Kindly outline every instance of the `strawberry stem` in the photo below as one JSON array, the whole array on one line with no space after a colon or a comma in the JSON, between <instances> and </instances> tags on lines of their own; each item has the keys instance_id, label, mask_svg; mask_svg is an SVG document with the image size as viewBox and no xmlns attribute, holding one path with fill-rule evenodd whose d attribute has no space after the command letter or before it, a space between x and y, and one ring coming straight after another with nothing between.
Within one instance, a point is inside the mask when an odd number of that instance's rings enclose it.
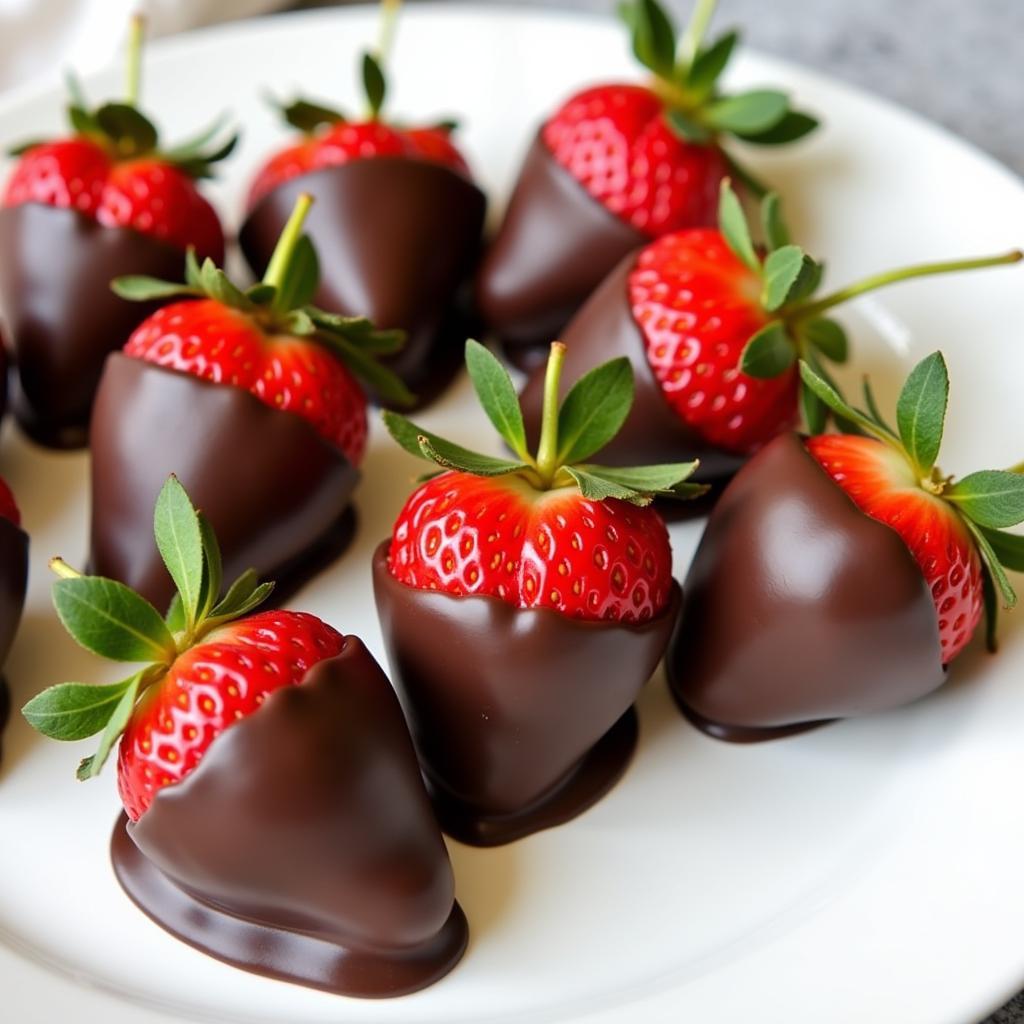
<instances>
[{"instance_id":1,"label":"strawberry stem","mask_svg":"<svg viewBox=\"0 0 1024 1024\"><path fill-rule=\"evenodd\" d=\"M997 256L922 264L870 276L811 303L795 305L792 316L786 317L791 324L816 318L828 310L858 296L892 284L914 278L1012 264L1021 261L1024 255L1020 250L1014 250Z\"/></svg>"},{"instance_id":2,"label":"strawberry stem","mask_svg":"<svg viewBox=\"0 0 1024 1024\"><path fill-rule=\"evenodd\" d=\"M125 92L127 105L136 106L139 100L141 76L141 56L145 27L145 19L141 14L137 13L130 18L127 46L126 73L126 83Z\"/></svg>"},{"instance_id":3,"label":"strawberry stem","mask_svg":"<svg viewBox=\"0 0 1024 1024\"><path fill-rule=\"evenodd\" d=\"M52 572L60 578L65 579L73 579L80 578L82 574L71 566L58 556L50 559L48 565Z\"/></svg>"},{"instance_id":4,"label":"strawberry stem","mask_svg":"<svg viewBox=\"0 0 1024 1024\"><path fill-rule=\"evenodd\" d=\"M717 5L717 0L698 0L681 40L679 55L679 62L687 68L691 66L701 47Z\"/></svg>"},{"instance_id":5,"label":"strawberry stem","mask_svg":"<svg viewBox=\"0 0 1024 1024\"><path fill-rule=\"evenodd\" d=\"M382 69L386 69L394 39L398 15L402 0L381 0L381 11L377 51L377 60Z\"/></svg>"},{"instance_id":6,"label":"strawberry stem","mask_svg":"<svg viewBox=\"0 0 1024 1024\"><path fill-rule=\"evenodd\" d=\"M550 488L558 468L558 429L559 407L559 385L567 347L560 342L553 342L550 348L544 384L541 429L536 462L537 471L545 488Z\"/></svg>"},{"instance_id":7,"label":"strawberry stem","mask_svg":"<svg viewBox=\"0 0 1024 1024\"><path fill-rule=\"evenodd\" d=\"M263 284L274 286L281 295L283 284L288 274L298 243L302 236L304 223L314 200L309 193L301 193L296 200L293 210L278 240L262 280Z\"/></svg>"}]
</instances>

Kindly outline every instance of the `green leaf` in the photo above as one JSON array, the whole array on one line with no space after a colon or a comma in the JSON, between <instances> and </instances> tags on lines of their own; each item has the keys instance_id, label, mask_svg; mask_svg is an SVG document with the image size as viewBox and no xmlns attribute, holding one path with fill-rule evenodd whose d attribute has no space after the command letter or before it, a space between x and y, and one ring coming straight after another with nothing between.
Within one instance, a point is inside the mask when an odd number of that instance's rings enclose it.
<instances>
[{"instance_id":1,"label":"green leaf","mask_svg":"<svg viewBox=\"0 0 1024 1024\"><path fill-rule=\"evenodd\" d=\"M208 615L219 599L223 581L223 568L221 552L214 530L206 516L199 512L198 519L202 542L203 562L203 577L199 603L199 619Z\"/></svg>"},{"instance_id":2,"label":"green leaf","mask_svg":"<svg viewBox=\"0 0 1024 1024\"><path fill-rule=\"evenodd\" d=\"M327 125L345 122L346 119L342 113L333 108L300 99L284 106L274 103L281 111L287 123L307 134L312 133L321 125Z\"/></svg>"},{"instance_id":3,"label":"green leaf","mask_svg":"<svg viewBox=\"0 0 1024 1024\"><path fill-rule=\"evenodd\" d=\"M848 405L833 385L829 383L813 369L805 359L800 364L800 374L804 385L830 409L838 417L876 437L880 434L878 427L866 414Z\"/></svg>"},{"instance_id":4,"label":"green leaf","mask_svg":"<svg viewBox=\"0 0 1024 1024\"><path fill-rule=\"evenodd\" d=\"M720 37L698 53L688 71L686 82L687 88L699 98L704 98L711 94L718 79L728 63L739 38L737 31L730 31Z\"/></svg>"},{"instance_id":5,"label":"green leaf","mask_svg":"<svg viewBox=\"0 0 1024 1024\"><path fill-rule=\"evenodd\" d=\"M806 343L816 349L832 362L840 364L845 363L848 357L848 341L846 333L839 323L829 318L821 317L809 321L801 327L801 334Z\"/></svg>"},{"instance_id":6,"label":"green leaf","mask_svg":"<svg viewBox=\"0 0 1024 1024\"><path fill-rule=\"evenodd\" d=\"M197 288L178 282L169 282L142 275L125 275L113 279L110 283L111 290L120 297L129 301L149 301L178 296L202 297L202 292Z\"/></svg>"},{"instance_id":7,"label":"green leaf","mask_svg":"<svg viewBox=\"0 0 1024 1024\"><path fill-rule=\"evenodd\" d=\"M782 214L782 204L779 195L772 191L764 199L761 204L761 213L762 229L767 248L771 251L777 250L789 244L790 236Z\"/></svg>"},{"instance_id":8,"label":"green leaf","mask_svg":"<svg viewBox=\"0 0 1024 1024\"><path fill-rule=\"evenodd\" d=\"M778 321L772 321L762 328L747 342L741 357L740 367L743 373L758 379L768 379L776 377L790 368L796 360L797 356L796 348L784 325Z\"/></svg>"},{"instance_id":9,"label":"green leaf","mask_svg":"<svg viewBox=\"0 0 1024 1024\"><path fill-rule=\"evenodd\" d=\"M819 121L812 116L803 112L790 110L777 122L767 130L752 132L735 132L735 134L746 142L759 145L781 145L796 141L810 133L819 126Z\"/></svg>"},{"instance_id":10,"label":"green leaf","mask_svg":"<svg viewBox=\"0 0 1024 1024\"><path fill-rule=\"evenodd\" d=\"M571 476L578 486L583 497L595 501L602 501L612 498L626 501L639 506L649 505L653 499L651 495L638 492L632 488L598 475L589 469L578 466L565 466L566 472Z\"/></svg>"},{"instance_id":11,"label":"green leaf","mask_svg":"<svg viewBox=\"0 0 1024 1024\"><path fill-rule=\"evenodd\" d=\"M944 497L955 504L968 517L980 526L997 529L1016 525L1024 521L1024 476L1006 470L986 470L973 473L965 477L945 492Z\"/></svg>"},{"instance_id":12,"label":"green leaf","mask_svg":"<svg viewBox=\"0 0 1024 1024\"><path fill-rule=\"evenodd\" d=\"M181 593L175 592L170 601L167 612L164 617L165 622L169 630L173 633L183 632L187 625L185 613L180 594Z\"/></svg>"},{"instance_id":13,"label":"green leaf","mask_svg":"<svg viewBox=\"0 0 1024 1024\"><path fill-rule=\"evenodd\" d=\"M761 265L754 247L749 228L742 206L729 181L725 179L721 186L718 211L719 227L730 249L750 269L760 275Z\"/></svg>"},{"instance_id":14,"label":"green leaf","mask_svg":"<svg viewBox=\"0 0 1024 1024\"><path fill-rule=\"evenodd\" d=\"M288 334L302 336L311 336L317 333L318 328L315 322L304 309L294 309L280 318L281 329Z\"/></svg>"},{"instance_id":15,"label":"green leaf","mask_svg":"<svg viewBox=\"0 0 1024 1024\"><path fill-rule=\"evenodd\" d=\"M712 140L713 133L694 119L688 116L678 109L668 109L664 116L669 127L676 136L685 142L702 144Z\"/></svg>"},{"instance_id":16,"label":"green leaf","mask_svg":"<svg viewBox=\"0 0 1024 1024\"><path fill-rule=\"evenodd\" d=\"M986 536L979 524L965 517L964 522L972 534L978 546L985 567L991 575L993 582L1001 597L1003 607L1007 609L1013 608L1017 601L1017 596Z\"/></svg>"},{"instance_id":17,"label":"green leaf","mask_svg":"<svg viewBox=\"0 0 1024 1024\"><path fill-rule=\"evenodd\" d=\"M456 468L481 476L499 476L526 468L526 464L480 454L448 441L418 426L402 416L389 410L383 410L382 415L386 428L398 444L408 452L420 458L425 458L447 468Z\"/></svg>"},{"instance_id":18,"label":"green leaf","mask_svg":"<svg viewBox=\"0 0 1024 1024\"><path fill-rule=\"evenodd\" d=\"M53 739L65 741L76 741L96 734L104 728L133 680L129 679L109 685L89 685L77 683L64 683L48 688L30 700L22 709L22 713L30 725L39 732Z\"/></svg>"},{"instance_id":19,"label":"green leaf","mask_svg":"<svg viewBox=\"0 0 1024 1024\"><path fill-rule=\"evenodd\" d=\"M786 245L769 253L763 265L764 280L762 298L762 303L767 310L774 311L786 303L809 257L797 245Z\"/></svg>"},{"instance_id":20,"label":"green leaf","mask_svg":"<svg viewBox=\"0 0 1024 1024\"><path fill-rule=\"evenodd\" d=\"M828 422L828 409L818 396L801 382L800 395L800 403L802 416L807 433L813 436L824 432Z\"/></svg>"},{"instance_id":21,"label":"green leaf","mask_svg":"<svg viewBox=\"0 0 1024 1024\"><path fill-rule=\"evenodd\" d=\"M753 90L716 101L706 108L704 117L717 129L739 134L763 133L776 126L785 117L788 107L788 97L784 93L774 90Z\"/></svg>"},{"instance_id":22,"label":"green leaf","mask_svg":"<svg viewBox=\"0 0 1024 1024\"><path fill-rule=\"evenodd\" d=\"M903 386L897 402L896 415L898 431L904 446L920 472L926 475L934 465L941 445L949 389L948 372L941 352L934 352L914 367Z\"/></svg>"},{"instance_id":23,"label":"green leaf","mask_svg":"<svg viewBox=\"0 0 1024 1024\"><path fill-rule=\"evenodd\" d=\"M114 708L101 735L99 745L95 754L83 760L78 767L77 776L81 782L97 776L115 744L125 729L132 713L146 669L131 677L120 699Z\"/></svg>"},{"instance_id":24,"label":"green leaf","mask_svg":"<svg viewBox=\"0 0 1024 1024\"><path fill-rule=\"evenodd\" d=\"M1001 565L1015 572L1024 573L1024 536L985 527L979 527Z\"/></svg>"},{"instance_id":25,"label":"green leaf","mask_svg":"<svg viewBox=\"0 0 1024 1024\"><path fill-rule=\"evenodd\" d=\"M466 366L475 391L486 414L500 435L521 459L526 459L528 454L524 423L518 397L510 376L499 360L486 348L473 339L466 341L465 352Z\"/></svg>"},{"instance_id":26,"label":"green leaf","mask_svg":"<svg viewBox=\"0 0 1024 1024\"><path fill-rule=\"evenodd\" d=\"M246 570L233 582L224 596L214 607L211 613L213 617L222 617L233 613L235 609L246 602L260 584L258 574L251 568Z\"/></svg>"},{"instance_id":27,"label":"green leaf","mask_svg":"<svg viewBox=\"0 0 1024 1024\"><path fill-rule=\"evenodd\" d=\"M196 135L182 141L170 148L162 148L162 156L175 163L180 159L185 159L197 153L210 142L226 127L228 119L227 113L223 112L212 121L208 127L202 130Z\"/></svg>"},{"instance_id":28,"label":"green leaf","mask_svg":"<svg viewBox=\"0 0 1024 1024\"><path fill-rule=\"evenodd\" d=\"M306 311L317 326L330 333L337 334L351 342L364 352L379 355L388 355L396 353L402 349L406 340L406 332L400 329L385 330L377 329L371 321L364 317L352 317L330 313L307 305Z\"/></svg>"},{"instance_id":29,"label":"green leaf","mask_svg":"<svg viewBox=\"0 0 1024 1024\"><path fill-rule=\"evenodd\" d=\"M202 294L202 270L199 264L194 246L190 245L186 248L185 259L185 268L184 279L186 284L195 289L197 294Z\"/></svg>"},{"instance_id":30,"label":"green leaf","mask_svg":"<svg viewBox=\"0 0 1024 1024\"><path fill-rule=\"evenodd\" d=\"M297 243L283 280L280 284L274 301L277 309L284 311L297 310L311 302L319 283L320 271L318 257L314 246L308 235L303 235Z\"/></svg>"},{"instance_id":31,"label":"green leaf","mask_svg":"<svg viewBox=\"0 0 1024 1024\"><path fill-rule=\"evenodd\" d=\"M415 404L415 397L400 378L377 361L374 356L357 344L334 332L317 335L329 343L339 354L345 363L375 394L380 402L397 405L406 406Z\"/></svg>"},{"instance_id":32,"label":"green leaf","mask_svg":"<svg viewBox=\"0 0 1024 1024\"><path fill-rule=\"evenodd\" d=\"M73 105L83 109L87 109L89 105L81 82L74 70L66 69L63 74L65 87Z\"/></svg>"},{"instance_id":33,"label":"green leaf","mask_svg":"<svg viewBox=\"0 0 1024 1024\"><path fill-rule=\"evenodd\" d=\"M154 513L154 534L158 550L181 596L187 627L191 628L198 619L204 572L203 542L197 513L185 490L173 474L166 481L157 498Z\"/></svg>"},{"instance_id":34,"label":"green leaf","mask_svg":"<svg viewBox=\"0 0 1024 1024\"><path fill-rule=\"evenodd\" d=\"M229 279L222 269L218 268L211 258L206 258L200 268L200 286L205 294L210 298L234 309L245 311L250 311L254 308L251 300Z\"/></svg>"},{"instance_id":35,"label":"green leaf","mask_svg":"<svg viewBox=\"0 0 1024 1024\"><path fill-rule=\"evenodd\" d=\"M258 585L245 599L236 604L231 612L231 618L244 617L261 605L269 598L275 587L275 583L271 580Z\"/></svg>"},{"instance_id":36,"label":"green leaf","mask_svg":"<svg viewBox=\"0 0 1024 1024\"><path fill-rule=\"evenodd\" d=\"M94 113L95 120L104 134L113 140L123 154L138 155L150 152L156 147L158 139L156 128L136 107L125 103L106 103Z\"/></svg>"},{"instance_id":37,"label":"green leaf","mask_svg":"<svg viewBox=\"0 0 1024 1024\"><path fill-rule=\"evenodd\" d=\"M621 357L603 364L588 372L577 380L562 402L558 416L558 464L582 462L608 444L620 430L627 417L634 398L634 374L628 358Z\"/></svg>"},{"instance_id":38,"label":"green leaf","mask_svg":"<svg viewBox=\"0 0 1024 1024\"><path fill-rule=\"evenodd\" d=\"M72 105L67 110L68 119L77 134L94 135L102 134L102 130L93 115L82 106Z\"/></svg>"},{"instance_id":39,"label":"green leaf","mask_svg":"<svg viewBox=\"0 0 1024 1024\"><path fill-rule=\"evenodd\" d=\"M174 654L174 641L159 613L143 598L120 582L100 577L84 576L57 580L53 586L53 600L59 618L67 630L80 645L98 655L124 662L163 661Z\"/></svg>"},{"instance_id":40,"label":"green leaf","mask_svg":"<svg viewBox=\"0 0 1024 1024\"><path fill-rule=\"evenodd\" d=\"M985 621L986 648L991 653L996 653L998 649L998 632L999 602L993 575L984 564L982 574Z\"/></svg>"},{"instance_id":41,"label":"green leaf","mask_svg":"<svg viewBox=\"0 0 1024 1024\"><path fill-rule=\"evenodd\" d=\"M698 467L698 461L684 463L637 467L613 467L586 465L573 467L610 484L616 484L638 493L682 497L693 497L709 489L704 485L686 483Z\"/></svg>"},{"instance_id":42,"label":"green leaf","mask_svg":"<svg viewBox=\"0 0 1024 1024\"><path fill-rule=\"evenodd\" d=\"M675 29L663 8L654 0L637 0L631 20L633 31L633 48L636 56L641 63L662 77L671 77L675 63L676 44Z\"/></svg>"},{"instance_id":43,"label":"green leaf","mask_svg":"<svg viewBox=\"0 0 1024 1024\"><path fill-rule=\"evenodd\" d=\"M869 378L865 375L862 382L862 387L866 408L871 418L894 439L898 436L881 412L876 401L872 386Z\"/></svg>"},{"instance_id":44,"label":"green leaf","mask_svg":"<svg viewBox=\"0 0 1024 1024\"><path fill-rule=\"evenodd\" d=\"M386 81L382 68L372 54L366 52L363 56L362 76L365 93L372 118L376 118L383 106L386 94Z\"/></svg>"},{"instance_id":45,"label":"green leaf","mask_svg":"<svg viewBox=\"0 0 1024 1024\"><path fill-rule=\"evenodd\" d=\"M796 304L814 293L819 287L823 275L824 267L805 253L797 279L790 288L786 300L787 304Z\"/></svg>"}]
</instances>

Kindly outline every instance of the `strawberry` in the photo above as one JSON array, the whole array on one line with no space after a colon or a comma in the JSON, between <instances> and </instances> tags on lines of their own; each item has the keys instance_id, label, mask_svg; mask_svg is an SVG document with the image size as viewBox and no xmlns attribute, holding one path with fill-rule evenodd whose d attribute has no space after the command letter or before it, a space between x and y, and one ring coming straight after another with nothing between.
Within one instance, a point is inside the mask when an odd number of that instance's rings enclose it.
<instances>
[{"instance_id":1,"label":"strawberry","mask_svg":"<svg viewBox=\"0 0 1024 1024\"><path fill-rule=\"evenodd\" d=\"M78 85L73 81L69 117L74 133L70 138L26 144L14 151L20 156L6 187L2 202L5 207L34 203L73 209L107 227L126 227L182 250L192 245L201 256L223 261L224 239L218 215L195 186L196 179L210 176L212 165L228 156L238 140L234 134L210 152L201 150L219 131L220 121L188 143L161 150L156 127L136 108L142 21L134 18L129 60L129 87L127 101L109 103L90 111Z\"/></svg>"},{"instance_id":2,"label":"strawberry","mask_svg":"<svg viewBox=\"0 0 1024 1024\"><path fill-rule=\"evenodd\" d=\"M864 385L867 411L851 407L805 362L800 369L808 388L845 423L863 432L859 434L809 436L805 447L829 476L864 513L893 529L910 550L931 592L938 621L943 663L948 664L967 646L987 609L990 638L993 642L999 591L1007 608L1017 600L1003 569L1024 570L1024 540L1003 530L1024 521L1024 477L1019 468L1009 471L988 470L972 473L958 481L942 473L935 463L941 444L949 387L947 367L941 353L935 352L917 365L908 377L897 402L895 430L880 416L868 386Z\"/></svg>"},{"instance_id":3,"label":"strawberry","mask_svg":"<svg viewBox=\"0 0 1024 1024\"><path fill-rule=\"evenodd\" d=\"M54 587L54 605L63 624L81 645L100 656L144 664L131 677L102 687L67 682L48 689L28 702L22 712L33 727L53 738L71 741L102 733L97 753L81 762L78 774L82 780L96 776L119 738L118 787L127 814L135 822L146 812L158 790L185 780L223 730L257 711L268 694L285 686L299 685L314 664L341 652L345 641L336 630L310 614L283 611L249 614L269 596L274 584L260 582L249 570L221 596L221 561L215 535L176 479L171 476L158 497L154 522L157 545L179 592L165 619L137 593L112 580L81 575L58 558L50 564L60 578Z\"/></svg>"},{"instance_id":4,"label":"strawberry","mask_svg":"<svg viewBox=\"0 0 1024 1024\"><path fill-rule=\"evenodd\" d=\"M559 409L557 395L565 347L555 342L548 363L544 428L536 456L527 451L522 419L509 376L487 349L470 340L466 347L467 366L484 410L516 455L515 461L478 455L426 432L395 413L385 412L385 422L395 439L412 454L431 459L448 470L422 484L408 500L395 525L389 551L389 572L400 582L417 589L440 591L454 596L489 595L519 608L548 608L568 617L642 623L662 614L668 603L672 585L670 544L663 521L649 505L653 495L692 496L704 489L684 482L696 468L694 463L635 469L610 469L585 462L616 433L632 404L632 371L626 359L613 360L578 381Z\"/></svg>"},{"instance_id":5,"label":"strawberry","mask_svg":"<svg viewBox=\"0 0 1024 1024\"><path fill-rule=\"evenodd\" d=\"M19 508L10 487L4 479L0 477L0 516L17 526L21 526L21 517Z\"/></svg>"},{"instance_id":6,"label":"strawberry","mask_svg":"<svg viewBox=\"0 0 1024 1024\"><path fill-rule=\"evenodd\" d=\"M307 305L317 285L316 251L301 230L312 200L304 195L296 204L262 282L243 293L208 259L201 267L190 249L187 256L184 286L140 277L124 277L114 282L115 292L127 299L149 299L185 295L188 299L167 305L145 320L130 337L123 351L128 356L214 382L246 389L271 407L302 417L356 466L362 459L366 440L366 398L356 376L373 385L375 391L401 403L412 398L397 379L374 361L371 354L393 352L402 344L401 332L376 332L366 319L334 316Z\"/></svg>"}]
</instances>

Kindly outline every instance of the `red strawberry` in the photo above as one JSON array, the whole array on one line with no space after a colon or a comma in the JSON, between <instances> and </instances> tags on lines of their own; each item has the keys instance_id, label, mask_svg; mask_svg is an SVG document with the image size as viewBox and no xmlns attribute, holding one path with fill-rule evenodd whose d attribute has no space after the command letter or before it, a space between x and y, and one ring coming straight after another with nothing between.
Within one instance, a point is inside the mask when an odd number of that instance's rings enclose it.
<instances>
[{"instance_id":1,"label":"red strawberry","mask_svg":"<svg viewBox=\"0 0 1024 1024\"><path fill-rule=\"evenodd\" d=\"M10 487L4 479L0 477L0 516L10 521L16 526L21 526L21 518L20 511Z\"/></svg>"},{"instance_id":2,"label":"red strawberry","mask_svg":"<svg viewBox=\"0 0 1024 1024\"><path fill-rule=\"evenodd\" d=\"M804 379L838 416L866 431L869 436L823 435L809 437L805 446L825 471L862 511L896 531L912 553L931 591L937 616L944 664L953 660L968 644L982 618L988 588L994 600L996 588L1002 589L1008 607L1016 601L1001 567L1023 568L1024 542L1000 529L1024 521L1024 477L1020 471L981 471L957 481L943 474L935 464L941 442L948 392L948 375L942 353L934 353L915 367L901 393L897 409L897 431L888 426L877 411L869 390L865 390L868 412L848 407L831 387L803 363ZM994 629L995 603L990 599L990 627Z\"/></svg>"},{"instance_id":3,"label":"red strawberry","mask_svg":"<svg viewBox=\"0 0 1024 1024\"><path fill-rule=\"evenodd\" d=\"M389 569L393 577L408 586L460 596L475 594L493 596L520 608L545 607L574 618L643 622L659 615L668 603L672 585L670 544L660 515L647 506L654 494L690 495L702 489L682 483L694 470L694 464L638 469L608 469L585 462L617 432L632 400L632 372L626 359L609 362L578 382L558 413L557 395L565 347L555 342L549 362L545 426L536 457L527 452L522 421L509 377L487 350L471 340L466 347L467 364L481 403L519 461L497 460L475 455L424 431L394 413L385 413L385 421L394 438L411 452L453 469L422 484L412 495L397 519L390 546ZM602 422L592 428L581 422L585 416ZM568 435L560 447L558 432Z\"/></svg>"},{"instance_id":4,"label":"red strawberry","mask_svg":"<svg viewBox=\"0 0 1024 1024\"><path fill-rule=\"evenodd\" d=\"M405 137L415 153L422 158L440 163L468 177L472 177L470 169L462 153L452 142L453 125L443 124L429 127L403 129Z\"/></svg>"},{"instance_id":5,"label":"red strawberry","mask_svg":"<svg viewBox=\"0 0 1024 1024\"><path fill-rule=\"evenodd\" d=\"M201 642L176 656L158 682L148 688L139 700L123 733L117 759L118 789L129 818L138 821L159 789L182 781L194 769L217 736L235 722L255 712L270 693L282 687L301 683L309 669L319 661L341 653L343 636L316 617L299 611L260 612L207 634Z\"/></svg>"},{"instance_id":6,"label":"red strawberry","mask_svg":"<svg viewBox=\"0 0 1024 1024\"><path fill-rule=\"evenodd\" d=\"M97 577L84 577L57 558L50 565L61 579L54 586L54 604L65 627L89 651L118 660L145 663L142 669L121 683L97 687L66 683L42 692L22 710L32 726L57 739L81 739L104 730L97 754L81 763L79 778L95 777L120 735L117 785L129 818L139 820L158 791L186 779L222 731L258 710L267 695L285 686L299 685L314 664L341 652L345 640L336 630L310 614L286 611L249 614L269 596L274 584L260 584L250 569L221 596L221 557L214 534L174 476L162 489L155 510L155 534L162 558L179 589L165 620L145 599L120 583ZM97 631L97 603L103 608L101 629Z\"/></svg>"},{"instance_id":7,"label":"red strawberry","mask_svg":"<svg viewBox=\"0 0 1024 1024\"><path fill-rule=\"evenodd\" d=\"M944 662L950 662L968 643L983 615L983 567L976 545L957 510L940 497L923 489L909 461L893 448L874 438L845 435L823 435L809 438L806 447L846 494L867 514L893 528L902 537L920 567L931 590L936 607Z\"/></svg>"},{"instance_id":8,"label":"red strawberry","mask_svg":"<svg viewBox=\"0 0 1024 1024\"><path fill-rule=\"evenodd\" d=\"M141 23L135 18L130 56L131 78L127 102L107 104L93 111L88 110L76 84L69 116L75 133L71 138L32 144L19 149L19 158L3 196L3 206L37 203L75 209L105 226L129 228L183 250L192 245L200 255L222 262L224 253L223 233L217 214L196 188L195 179L209 176L212 165L227 156L236 145L235 135L213 151L204 154L200 149L216 134L217 125L188 143L168 150L159 150L157 130L136 107Z\"/></svg>"},{"instance_id":9,"label":"red strawberry","mask_svg":"<svg viewBox=\"0 0 1024 1024\"><path fill-rule=\"evenodd\" d=\"M184 287L144 279L121 278L114 288L126 298L148 298L183 293L194 297L163 307L141 324L124 346L126 355L218 383L243 388L274 408L303 417L354 464L361 462L366 440L366 398L353 371L371 382L378 394L387 393L398 402L410 399L403 386L364 352L388 352L402 343L397 332L375 332L366 320L332 316L306 306L317 284L312 246L300 230L312 201L305 195L297 204L262 283L242 294L209 260L200 268L190 253Z\"/></svg>"}]
</instances>

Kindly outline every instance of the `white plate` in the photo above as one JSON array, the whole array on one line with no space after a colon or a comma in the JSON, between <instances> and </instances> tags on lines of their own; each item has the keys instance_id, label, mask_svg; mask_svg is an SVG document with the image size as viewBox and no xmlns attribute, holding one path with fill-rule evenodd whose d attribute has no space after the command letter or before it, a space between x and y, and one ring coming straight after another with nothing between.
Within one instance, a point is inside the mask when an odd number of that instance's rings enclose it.
<instances>
[{"instance_id":1,"label":"white plate","mask_svg":"<svg viewBox=\"0 0 1024 1024\"><path fill-rule=\"evenodd\" d=\"M0 790L0 1019L21 1024L67 1020L129 1024L198 1020L269 1022L691 1021L964 1023L1000 1003L1024 982L1024 829L1019 790L1024 768L1024 646L1021 615L1005 624L1002 655L967 654L942 692L911 708L765 745L735 748L707 739L681 721L659 676L641 699L642 743L634 766L611 795L575 823L504 848L482 852L451 844L460 897L473 935L464 963L431 990L389 1003L356 1002L247 975L202 956L152 925L120 893L107 863L107 838L117 807L112 771L87 786L73 781L79 750L38 738L17 715L8 732ZM745 53L733 69L734 83L781 83L828 122L812 142L758 159L760 171L784 191L797 236L828 261L830 283L910 260L1003 250L1024 239L1024 187L994 162L915 117L809 72ZM622 32L612 22L562 14L439 5L408 9L399 28L391 109L411 117L457 113L472 161L493 197L503 196L534 124L556 100L587 81L635 75ZM1009 464L1024 456L1019 388L1024 370L1024 291L1014 270L910 284L847 310L860 365L878 375L884 401L910 362L941 345L954 379L946 468ZM144 98L172 139L229 106L246 126L246 142L216 196L232 216L257 160L287 137L258 97L265 88L357 102L354 55L375 37L375 13L361 8L252 22L156 44L147 63ZM32 585L25 621L7 670L18 703L57 680L109 678L63 635L50 610L45 558L55 552L80 562L85 551L87 458L32 449L8 425L1 458L33 537ZM369 556L407 494L413 464L376 430L358 500L361 528L355 547L295 601L383 650L370 594ZM46 91L0 103L0 142L59 130L60 96ZM463 382L424 421L470 441L483 423ZM673 527L677 575L683 577L700 526ZM87 82L95 98L119 87L114 71Z\"/></svg>"}]
</instances>

